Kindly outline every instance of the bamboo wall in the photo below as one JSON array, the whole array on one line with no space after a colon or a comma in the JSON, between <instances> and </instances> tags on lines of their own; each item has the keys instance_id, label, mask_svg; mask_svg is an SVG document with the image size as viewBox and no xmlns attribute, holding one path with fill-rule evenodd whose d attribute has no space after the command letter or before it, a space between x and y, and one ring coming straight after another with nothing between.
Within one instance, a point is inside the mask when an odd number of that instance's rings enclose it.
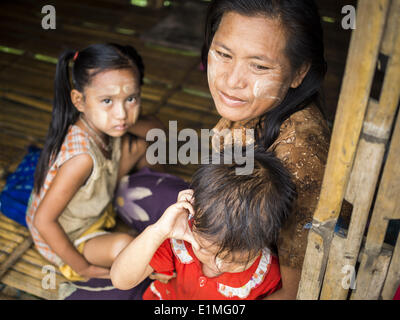
<instances>
[{"instance_id":1,"label":"bamboo wall","mask_svg":"<svg viewBox=\"0 0 400 320\"><path fill-rule=\"evenodd\" d=\"M395 249L382 243L388 220L399 219L399 204L395 195L399 193L395 159L398 154L399 124L394 125L399 91L399 42L398 38L399 0L360 0L358 11L358 27L352 37L352 45L345 73L345 65L352 31L341 29L341 7L346 4L358 5L355 0L317 0L323 17L327 59L329 68L325 84L326 114L331 123L336 118L331 149L320 202L312 229L298 299L345 299L349 297L366 299L389 298L399 279L399 240ZM143 114L155 114L168 126L168 120L178 120L178 129L189 128L212 128L218 117L208 90L206 77L199 67L200 62L199 53L178 51L150 45L142 40L139 36L169 14L168 8L159 9L134 7L126 0L51 1L57 10L57 30L44 31L41 27L41 9L48 1L1 1L0 9L0 189L4 186L6 174L14 170L26 152L26 147L31 144L42 146L50 119L53 81L56 57L66 48L82 48L92 43L109 41L134 45L143 56L146 67L145 84L143 88ZM41 282L43 278L42 268L47 262L29 245L27 230L0 214L0 275L0 282L47 299L56 299L56 290L43 290ZM379 100L369 97L379 53L390 57L386 66L383 86ZM343 198L353 205L351 224L346 236L333 233ZM353 266L357 273L357 290L344 290L341 285L344 275L341 271L346 265ZM168 167L169 172L189 180L196 166L175 166ZM57 273L57 285L65 280ZM160 8L160 1L154 0L152 6ZM340 91L339 110L336 114ZM369 234L364 237L366 228Z\"/></svg>"},{"instance_id":2,"label":"bamboo wall","mask_svg":"<svg viewBox=\"0 0 400 320\"><path fill-rule=\"evenodd\" d=\"M380 0L374 1L360 0L358 4L357 17L357 28L353 33L335 121L328 160L319 202L309 236L306 258L303 267L298 299L392 299L400 281L400 237L394 247L384 243L389 220L400 219L400 172L398 164L400 153L400 117L396 117L399 104L400 86L400 0ZM351 203L353 208L350 226L344 234L333 233L338 219L343 199ZM371 98L371 92L377 67L385 74L381 90L378 98ZM387 65L378 64L387 58ZM356 283L351 281L352 274Z\"/></svg>"}]
</instances>

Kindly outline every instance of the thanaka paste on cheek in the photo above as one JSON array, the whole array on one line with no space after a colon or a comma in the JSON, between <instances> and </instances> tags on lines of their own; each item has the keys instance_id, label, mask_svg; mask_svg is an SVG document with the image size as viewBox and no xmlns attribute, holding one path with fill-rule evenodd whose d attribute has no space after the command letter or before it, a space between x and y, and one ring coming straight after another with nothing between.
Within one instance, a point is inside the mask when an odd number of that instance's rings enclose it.
<instances>
[{"instance_id":1,"label":"thanaka paste on cheek","mask_svg":"<svg viewBox=\"0 0 400 320\"><path fill-rule=\"evenodd\" d=\"M260 79L256 81L253 89L253 93L254 97L259 98L268 98L278 100L282 100L278 97L270 94L269 92L273 91L275 89L279 89L281 82L277 81L269 80L260 80Z\"/></svg>"},{"instance_id":2,"label":"thanaka paste on cheek","mask_svg":"<svg viewBox=\"0 0 400 320\"><path fill-rule=\"evenodd\" d=\"M98 112L96 115L97 120L96 123L98 123L102 126L105 126L106 125L108 120L108 116L106 112Z\"/></svg>"},{"instance_id":3,"label":"thanaka paste on cheek","mask_svg":"<svg viewBox=\"0 0 400 320\"><path fill-rule=\"evenodd\" d=\"M218 59L216 54L214 50L210 50L209 53L209 57L210 57L208 65L207 72L208 80L210 84L213 83L216 76L216 64Z\"/></svg>"},{"instance_id":4,"label":"thanaka paste on cheek","mask_svg":"<svg viewBox=\"0 0 400 320\"><path fill-rule=\"evenodd\" d=\"M137 120L139 116L140 110L140 106L138 106L134 108L132 118L132 124L136 123Z\"/></svg>"}]
</instances>

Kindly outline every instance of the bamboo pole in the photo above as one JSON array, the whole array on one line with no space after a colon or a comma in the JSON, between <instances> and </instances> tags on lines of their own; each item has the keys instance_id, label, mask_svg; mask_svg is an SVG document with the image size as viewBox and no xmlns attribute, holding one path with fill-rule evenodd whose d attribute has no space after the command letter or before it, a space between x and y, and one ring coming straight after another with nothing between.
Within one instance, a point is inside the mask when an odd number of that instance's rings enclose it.
<instances>
[{"instance_id":1,"label":"bamboo pole","mask_svg":"<svg viewBox=\"0 0 400 320\"><path fill-rule=\"evenodd\" d=\"M400 263L400 237L398 237L395 249L394 249L392 257L391 262L382 291L381 295L382 299L387 300L392 300L396 291L400 284L400 267L399 269ZM400 204L396 205L399 209Z\"/></svg>"},{"instance_id":2,"label":"bamboo pole","mask_svg":"<svg viewBox=\"0 0 400 320\"><path fill-rule=\"evenodd\" d=\"M29 249L32 244L32 238L29 236L14 250L0 266L0 281L3 276L18 259Z\"/></svg>"},{"instance_id":3,"label":"bamboo pole","mask_svg":"<svg viewBox=\"0 0 400 320\"><path fill-rule=\"evenodd\" d=\"M309 232L307 250L303 266L297 299L318 299L320 293L334 228L340 212L342 202L346 189L366 110L377 58L389 5L389 0L365 1L359 0L357 12L357 29L353 32L346 69L338 106L327 165L321 190L320 199L314 217L312 228Z\"/></svg>"},{"instance_id":4,"label":"bamboo pole","mask_svg":"<svg viewBox=\"0 0 400 320\"><path fill-rule=\"evenodd\" d=\"M389 18L385 33L384 40L381 47L390 57L382 89L381 97L379 102L371 99L369 104L361 138L359 144L345 198L353 204L352 217L346 239L335 235L332 242L332 248L329 257L323 287L321 293L321 299L347 299L348 289L342 285L344 275L343 270L355 269L360 248L381 168L386 146L392 127L400 95L400 35L397 31L400 23L398 19ZM393 0L390 9L391 17L400 17L400 0ZM388 38L393 43L387 43Z\"/></svg>"},{"instance_id":5,"label":"bamboo pole","mask_svg":"<svg viewBox=\"0 0 400 320\"><path fill-rule=\"evenodd\" d=\"M384 280L389 266L387 263L383 265L382 260L378 258L381 254L387 227L390 219L400 219L400 209L398 197L400 193L400 172L398 169L398 160L400 156L400 117L398 117L393 135L391 144L386 164L384 170L373 212L368 233L364 252L358 272L357 281L357 288L353 292L351 299L378 299L384 282L376 282L377 277ZM398 274L400 266L398 264L393 266L393 272Z\"/></svg>"}]
</instances>

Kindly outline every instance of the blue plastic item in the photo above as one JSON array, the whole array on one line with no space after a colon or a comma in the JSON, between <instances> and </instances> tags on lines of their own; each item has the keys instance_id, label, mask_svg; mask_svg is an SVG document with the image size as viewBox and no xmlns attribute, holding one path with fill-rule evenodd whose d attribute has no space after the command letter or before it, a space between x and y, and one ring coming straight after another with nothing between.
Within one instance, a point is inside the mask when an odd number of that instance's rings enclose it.
<instances>
[{"instance_id":1,"label":"blue plastic item","mask_svg":"<svg viewBox=\"0 0 400 320\"><path fill-rule=\"evenodd\" d=\"M26 227L26 223L25 219L28 202L33 189L34 179L34 174L41 150L34 146L29 146L27 155L23 159L14 173L11 174L7 177L6 184L0 195L0 210L4 215L13 220Z\"/></svg>"}]
</instances>

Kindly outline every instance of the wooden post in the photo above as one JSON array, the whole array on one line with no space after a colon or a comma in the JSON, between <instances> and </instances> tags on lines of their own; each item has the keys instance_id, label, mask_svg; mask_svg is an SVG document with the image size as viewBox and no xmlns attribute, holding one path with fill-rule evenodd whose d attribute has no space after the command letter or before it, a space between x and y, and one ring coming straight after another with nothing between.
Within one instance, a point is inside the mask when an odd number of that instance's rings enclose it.
<instances>
[{"instance_id":1,"label":"wooden post","mask_svg":"<svg viewBox=\"0 0 400 320\"><path fill-rule=\"evenodd\" d=\"M32 239L29 235L22 243L18 245L18 246L7 258L0 266L0 280L3 276L18 259L29 249L32 244Z\"/></svg>"},{"instance_id":2,"label":"wooden post","mask_svg":"<svg viewBox=\"0 0 400 320\"><path fill-rule=\"evenodd\" d=\"M400 236L398 236L396 246L393 252L391 262L382 291L381 295L382 299L387 300L392 300L396 291L400 284ZM400 204L396 207L399 208Z\"/></svg>"},{"instance_id":3,"label":"wooden post","mask_svg":"<svg viewBox=\"0 0 400 320\"><path fill-rule=\"evenodd\" d=\"M346 239L335 234L332 243L323 286L321 293L321 299L347 299L348 291L342 283L345 276L344 272L355 269L367 221L381 168L386 146L390 135L400 95L400 74L399 70L400 60L400 35L397 30L400 26L400 0L393 0L390 9L390 15L385 30L385 35L380 50L390 57L379 102L370 98L366 117L364 121L363 131L360 140L345 198L353 204L352 217ZM386 250L378 259L387 261L389 254Z\"/></svg>"},{"instance_id":4,"label":"wooden post","mask_svg":"<svg viewBox=\"0 0 400 320\"><path fill-rule=\"evenodd\" d=\"M299 299L318 299L324 275L334 228L340 212L342 202L346 189L367 106L378 54L389 6L389 0L365 1L360 0L357 10L357 29L353 32L346 69L338 106L327 165L321 190L320 199L314 217L312 228L309 233L307 249L302 271L302 276L297 297Z\"/></svg>"},{"instance_id":5,"label":"wooden post","mask_svg":"<svg viewBox=\"0 0 400 320\"><path fill-rule=\"evenodd\" d=\"M400 172L398 168L400 153L400 117L398 117L390 148L388 157L383 174L369 228L364 252L358 272L357 281L357 287L350 299L378 299L386 276L390 261L390 257L382 257L381 252L388 223L390 219L400 219L400 203L399 199L400 191ZM394 273L399 272L400 268L399 264L392 269Z\"/></svg>"}]
</instances>

